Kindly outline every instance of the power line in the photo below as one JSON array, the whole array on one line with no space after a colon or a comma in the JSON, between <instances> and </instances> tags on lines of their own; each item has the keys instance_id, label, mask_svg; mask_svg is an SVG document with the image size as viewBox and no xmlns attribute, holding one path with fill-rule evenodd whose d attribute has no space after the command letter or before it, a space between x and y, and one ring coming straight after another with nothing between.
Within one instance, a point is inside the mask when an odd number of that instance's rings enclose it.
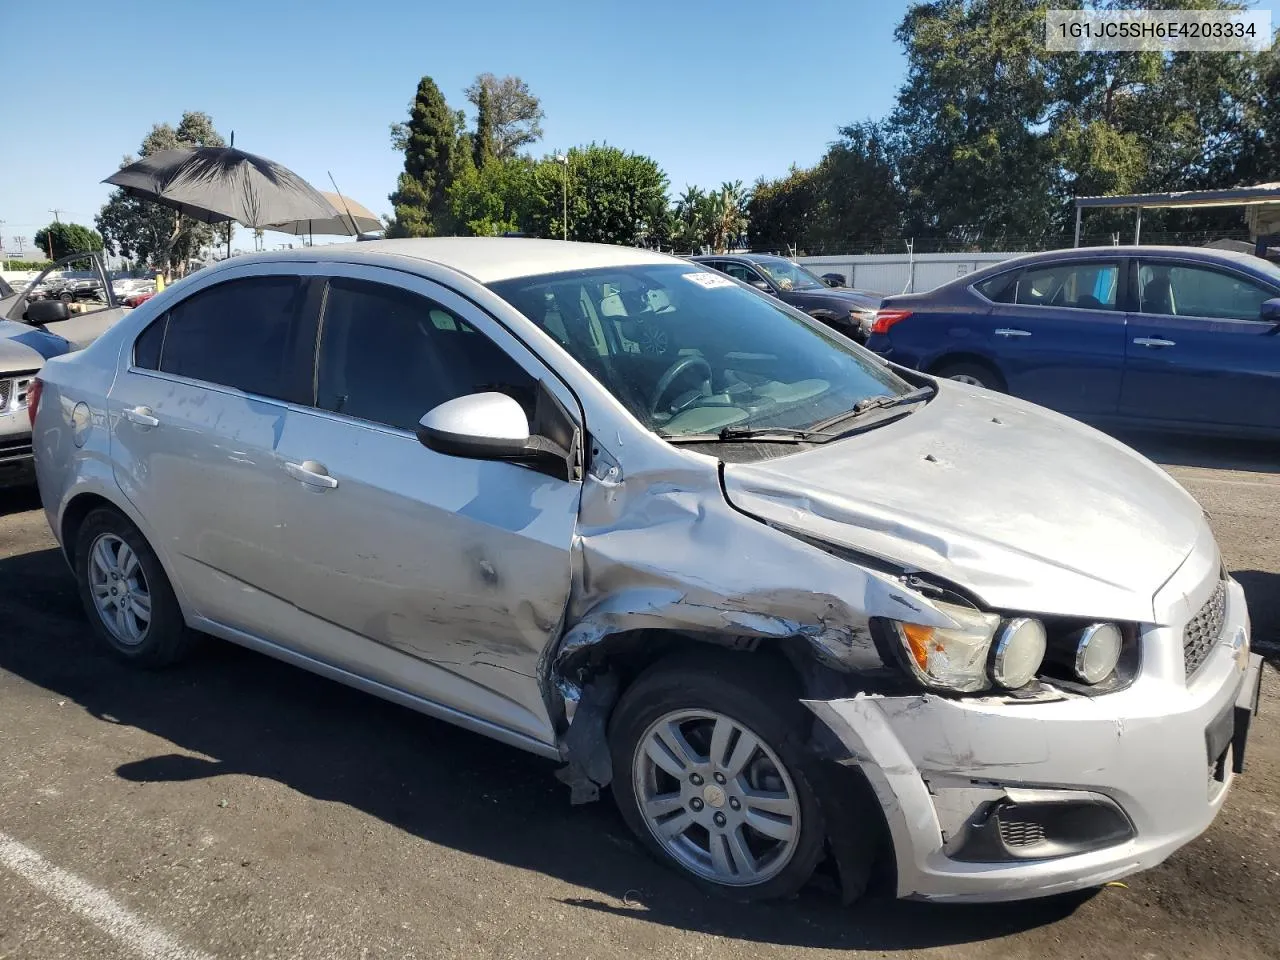
<instances>
[{"instance_id":1,"label":"power line","mask_svg":"<svg viewBox=\"0 0 1280 960\"><path fill-rule=\"evenodd\" d=\"M53 214L55 218L55 222L60 223L60 214L65 211L60 208L53 208L48 211Z\"/></svg>"}]
</instances>

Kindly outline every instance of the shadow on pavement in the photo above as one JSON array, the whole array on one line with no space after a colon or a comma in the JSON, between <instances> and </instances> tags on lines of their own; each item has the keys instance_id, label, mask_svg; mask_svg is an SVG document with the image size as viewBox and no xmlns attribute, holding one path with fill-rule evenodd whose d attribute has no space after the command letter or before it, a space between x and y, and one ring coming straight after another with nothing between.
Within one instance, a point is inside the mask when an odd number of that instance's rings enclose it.
<instances>
[{"instance_id":1,"label":"shadow on pavement","mask_svg":"<svg viewBox=\"0 0 1280 960\"><path fill-rule=\"evenodd\" d=\"M1112 436L1160 464L1267 473L1280 473L1280 442L1245 439L1188 436L1132 431L1114 431Z\"/></svg>"},{"instance_id":2,"label":"shadow on pavement","mask_svg":"<svg viewBox=\"0 0 1280 960\"><path fill-rule=\"evenodd\" d=\"M631 839L610 801L571 809L565 789L552 778L552 763L384 702L234 646L210 642L191 663L153 674L132 670L99 651L85 623L72 580L57 552L52 549L0 560L0 663L0 668L75 702L101 721L137 727L173 743L176 751L123 764L116 774L133 782L170 782L239 774L273 779L312 798L346 804L422 839L495 861L557 877L599 895L566 900L566 906L636 917L649 923L772 944L898 950L987 940L1064 919L1089 897L1085 894L1010 905L965 907L871 900L847 909L817 888L788 903L748 907L709 897L649 859Z\"/></svg>"},{"instance_id":3,"label":"shadow on pavement","mask_svg":"<svg viewBox=\"0 0 1280 960\"><path fill-rule=\"evenodd\" d=\"M41 501L37 490L33 487L16 487L6 488L0 487L0 518L41 508Z\"/></svg>"}]
</instances>

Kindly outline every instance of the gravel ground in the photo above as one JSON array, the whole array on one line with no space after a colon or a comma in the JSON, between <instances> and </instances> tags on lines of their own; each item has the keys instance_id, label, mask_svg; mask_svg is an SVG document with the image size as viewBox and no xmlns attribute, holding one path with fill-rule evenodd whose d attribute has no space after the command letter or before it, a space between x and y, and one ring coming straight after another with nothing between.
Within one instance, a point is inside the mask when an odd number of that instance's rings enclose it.
<instances>
[{"instance_id":1,"label":"gravel ground","mask_svg":"<svg viewBox=\"0 0 1280 960\"><path fill-rule=\"evenodd\" d=\"M0 491L0 959L275 957L279 958L572 957L822 957L853 953L957 958L1196 957L1264 958L1280 956L1280 540L1280 447L1138 440L1208 508L1229 565L1249 593L1256 639L1271 659L1264 682L1264 711L1252 733L1247 769L1211 830L1159 868L1097 892L1009 906L947 907L873 899L846 910L819 889L788 903L748 908L709 899L649 860L630 839L610 803L571 809L548 763L228 645L212 644L191 663L165 673L135 673L97 652L34 496Z\"/></svg>"}]
</instances>

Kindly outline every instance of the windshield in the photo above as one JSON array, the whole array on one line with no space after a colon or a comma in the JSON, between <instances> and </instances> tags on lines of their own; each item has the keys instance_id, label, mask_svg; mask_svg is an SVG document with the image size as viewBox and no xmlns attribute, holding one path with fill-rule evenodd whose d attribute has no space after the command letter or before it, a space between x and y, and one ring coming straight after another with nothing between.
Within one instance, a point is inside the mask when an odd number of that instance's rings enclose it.
<instances>
[{"instance_id":1,"label":"windshield","mask_svg":"<svg viewBox=\"0 0 1280 960\"><path fill-rule=\"evenodd\" d=\"M550 335L648 428L668 438L714 433L730 425L754 428L803 429L838 417L869 397L902 396L911 388L878 361L782 305L754 293L721 274L683 264L626 266L513 279L492 284L492 289Z\"/></svg>"},{"instance_id":2,"label":"windshield","mask_svg":"<svg viewBox=\"0 0 1280 960\"><path fill-rule=\"evenodd\" d=\"M803 290L827 287L816 275L797 264L782 258L765 258L752 261L755 266L765 273L770 280L781 290Z\"/></svg>"}]
</instances>

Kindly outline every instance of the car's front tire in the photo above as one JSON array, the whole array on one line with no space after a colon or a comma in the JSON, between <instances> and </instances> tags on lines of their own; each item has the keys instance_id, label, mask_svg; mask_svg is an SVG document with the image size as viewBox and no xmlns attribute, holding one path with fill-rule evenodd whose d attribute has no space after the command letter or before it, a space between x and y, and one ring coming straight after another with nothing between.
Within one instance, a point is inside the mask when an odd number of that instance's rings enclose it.
<instances>
[{"instance_id":1,"label":"car's front tire","mask_svg":"<svg viewBox=\"0 0 1280 960\"><path fill-rule=\"evenodd\" d=\"M823 855L826 833L804 746L812 718L796 698L780 690L776 672L742 654L677 656L650 667L628 688L611 717L612 789L623 819L654 856L678 868L705 889L742 900L762 900L792 896L806 884Z\"/></svg>"},{"instance_id":2,"label":"car's front tire","mask_svg":"<svg viewBox=\"0 0 1280 960\"><path fill-rule=\"evenodd\" d=\"M191 650L196 637L186 626L178 601L158 558L136 526L118 511L104 507L89 512L76 534L74 550L75 570L82 602L94 632L115 656L143 667L162 667L177 662Z\"/></svg>"}]
</instances>

